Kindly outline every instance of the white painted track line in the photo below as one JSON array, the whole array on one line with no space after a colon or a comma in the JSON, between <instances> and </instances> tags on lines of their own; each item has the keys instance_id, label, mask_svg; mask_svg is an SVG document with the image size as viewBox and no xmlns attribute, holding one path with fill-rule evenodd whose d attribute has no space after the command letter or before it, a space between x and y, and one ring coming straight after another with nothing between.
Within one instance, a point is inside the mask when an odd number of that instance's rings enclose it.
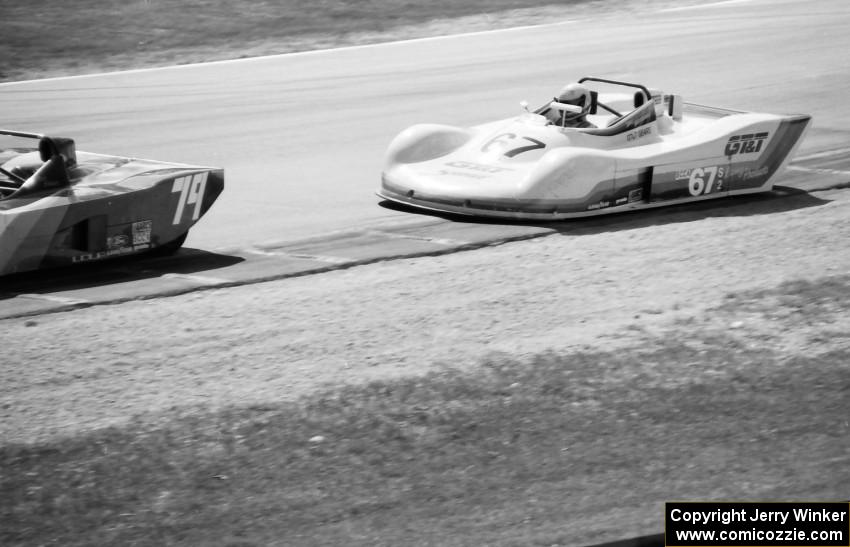
<instances>
[{"instance_id":1,"label":"white painted track line","mask_svg":"<svg viewBox=\"0 0 850 547\"><path fill-rule=\"evenodd\" d=\"M755 0L723 0L721 1L701 4L697 5L667 8L663 8L658 12L666 13L686 11L710 8L738 4L753 2Z\"/></svg>"}]
</instances>

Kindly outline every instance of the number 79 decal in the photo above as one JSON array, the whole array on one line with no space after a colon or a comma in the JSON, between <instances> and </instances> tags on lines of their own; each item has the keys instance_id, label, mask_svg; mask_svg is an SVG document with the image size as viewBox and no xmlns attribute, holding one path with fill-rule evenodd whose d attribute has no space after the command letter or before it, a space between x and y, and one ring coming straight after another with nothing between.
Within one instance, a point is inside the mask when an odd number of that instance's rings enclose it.
<instances>
[{"instance_id":1,"label":"number 79 decal","mask_svg":"<svg viewBox=\"0 0 850 547\"><path fill-rule=\"evenodd\" d=\"M509 150L503 153L504 157L512 158L522 153L533 150L545 148L545 143L536 139L529 137L518 137L512 133L503 133L489 140L481 149L482 152L487 152L496 145L507 145L509 142L518 138L523 139L532 143L531 145L520 146Z\"/></svg>"},{"instance_id":2,"label":"number 79 decal","mask_svg":"<svg viewBox=\"0 0 850 547\"><path fill-rule=\"evenodd\" d=\"M187 205L194 205L192 216L192 220L195 221L199 219L208 173L206 172L178 178L174 180L172 188L172 193L180 192L177 206L173 220L173 224L178 224L182 221L184 210Z\"/></svg>"}]
</instances>

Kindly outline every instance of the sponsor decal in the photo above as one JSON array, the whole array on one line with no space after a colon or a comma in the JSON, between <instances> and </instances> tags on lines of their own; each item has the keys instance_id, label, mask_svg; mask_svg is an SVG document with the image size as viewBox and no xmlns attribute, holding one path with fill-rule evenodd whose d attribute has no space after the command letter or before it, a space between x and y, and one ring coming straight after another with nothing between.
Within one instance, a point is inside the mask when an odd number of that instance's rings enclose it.
<instances>
[{"instance_id":1,"label":"sponsor decal","mask_svg":"<svg viewBox=\"0 0 850 547\"><path fill-rule=\"evenodd\" d=\"M172 189L172 193L179 193L178 202L172 224L176 225L182 223L184 210L187 205L195 205L192 209L192 221L198 220L208 175L207 171L189 176L176 178L173 183Z\"/></svg>"},{"instance_id":2,"label":"sponsor decal","mask_svg":"<svg viewBox=\"0 0 850 547\"><path fill-rule=\"evenodd\" d=\"M487 165L465 161L453 161L445 163L446 166L461 169L466 169L486 173L495 173L507 171L512 171L512 169L497 166Z\"/></svg>"},{"instance_id":3,"label":"sponsor decal","mask_svg":"<svg viewBox=\"0 0 850 547\"><path fill-rule=\"evenodd\" d=\"M75 263L99 260L131 253L137 250L132 247L121 247L123 248L108 249L108 250L82 254L78 255L72 257L72 262Z\"/></svg>"},{"instance_id":4,"label":"sponsor decal","mask_svg":"<svg viewBox=\"0 0 850 547\"><path fill-rule=\"evenodd\" d=\"M606 208L611 206L611 202L606 200L593 204L587 206L587 210L596 210Z\"/></svg>"},{"instance_id":5,"label":"sponsor decal","mask_svg":"<svg viewBox=\"0 0 850 547\"><path fill-rule=\"evenodd\" d=\"M630 203L640 201L643 199L643 188L639 188L630 191L628 196L628 200Z\"/></svg>"},{"instance_id":6,"label":"sponsor decal","mask_svg":"<svg viewBox=\"0 0 850 547\"><path fill-rule=\"evenodd\" d=\"M107 239L107 243L109 247L107 250L87 253L82 254L71 257L73 263L87 262L100 260L146 250L151 247L149 243L131 246L126 244L129 242L127 236L121 235L113 236ZM113 247L113 243L123 245Z\"/></svg>"},{"instance_id":7,"label":"sponsor decal","mask_svg":"<svg viewBox=\"0 0 850 547\"><path fill-rule=\"evenodd\" d=\"M695 168L686 168L688 169L677 170L675 174L675 181L685 180L689 180L692 172Z\"/></svg>"},{"instance_id":8,"label":"sponsor decal","mask_svg":"<svg viewBox=\"0 0 850 547\"><path fill-rule=\"evenodd\" d=\"M437 172L438 175L445 176L453 176L465 178L476 179L485 179L489 178L489 175L477 173L473 173L460 171L448 170L444 169Z\"/></svg>"},{"instance_id":9,"label":"sponsor decal","mask_svg":"<svg viewBox=\"0 0 850 547\"><path fill-rule=\"evenodd\" d=\"M616 200L614 205L616 206L628 203L629 199L629 198L625 196Z\"/></svg>"},{"instance_id":10,"label":"sponsor decal","mask_svg":"<svg viewBox=\"0 0 850 547\"><path fill-rule=\"evenodd\" d=\"M127 235L119 234L107 238L107 247L109 250L127 247L130 246L130 239Z\"/></svg>"},{"instance_id":11,"label":"sponsor decal","mask_svg":"<svg viewBox=\"0 0 850 547\"><path fill-rule=\"evenodd\" d=\"M733 177L735 180L744 181L756 179L761 178L767 176L769 172L769 168L766 166L757 169L747 168L737 172L733 172Z\"/></svg>"},{"instance_id":12,"label":"sponsor decal","mask_svg":"<svg viewBox=\"0 0 850 547\"><path fill-rule=\"evenodd\" d=\"M757 153L761 151L763 143L769 137L769 132L756 133L737 135L732 136L728 141L725 148L725 155L730 156L737 154L744 154Z\"/></svg>"},{"instance_id":13,"label":"sponsor decal","mask_svg":"<svg viewBox=\"0 0 850 547\"><path fill-rule=\"evenodd\" d=\"M638 140L648 135L652 134L652 126L647 126L627 134L626 136L627 142Z\"/></svg>"},{"instance_id":14,"label":"sponsor decal","mask_svg":"<svg viewBox=\"0 0 850 547\"><path fill-rule=\"evenodd\" d=\"M152 224L152 220L145 220L132 223L132 244L135 246L149 244L151 240Z\"/></svg>"}]
</instances>

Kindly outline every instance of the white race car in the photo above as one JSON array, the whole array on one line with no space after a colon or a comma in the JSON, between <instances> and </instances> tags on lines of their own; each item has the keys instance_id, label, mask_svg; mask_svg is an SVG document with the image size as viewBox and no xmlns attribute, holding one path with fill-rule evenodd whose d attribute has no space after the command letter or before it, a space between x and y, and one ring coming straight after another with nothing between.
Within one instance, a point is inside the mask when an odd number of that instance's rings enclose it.
<instances>
[{"instance_id":1,"label":"white race car","mask_svg":"<svg viewBox=\"0 0 850 547\"><path fill-rule=\"evenodd\" d=\"M562 219L653 207L771 190L775 179L802 140L812 118L807 115L780 115L748 112L684 103L681 96L648 89L638 84L587 77L578 82L592 90L587 121L596 127L574 128L552 121L552 113L575 113L579 107L553 101L532 112L526 110L520 116L468 128L431 124L417 124L401 132L388 147L379 196L388 200L430 210L479 216L531 219Z\"/></svg>"}]
</instances>

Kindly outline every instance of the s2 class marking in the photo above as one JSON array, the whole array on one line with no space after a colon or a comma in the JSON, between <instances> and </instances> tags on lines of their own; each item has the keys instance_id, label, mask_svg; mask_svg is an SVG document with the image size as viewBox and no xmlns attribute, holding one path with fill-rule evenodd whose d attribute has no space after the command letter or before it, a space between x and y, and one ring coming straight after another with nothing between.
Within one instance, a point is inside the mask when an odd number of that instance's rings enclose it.
<instances>
[{"instance_id":1,"label":"s2 class marking","mask_svg":"<svg viewBox=\"0 0 850 547\"><path fill-rule=\"evenodd\" d=\"M545 148L546 143L530 137L519 137L513 133L503 133L494 137L485 144L480 150L486 153L494 147L499 145L508 146L513 140L522 139L531 142L532 144L513 148L502 153L505 157L512 158L522 153L533 150Z\"/></svg>"}]
</instances>

